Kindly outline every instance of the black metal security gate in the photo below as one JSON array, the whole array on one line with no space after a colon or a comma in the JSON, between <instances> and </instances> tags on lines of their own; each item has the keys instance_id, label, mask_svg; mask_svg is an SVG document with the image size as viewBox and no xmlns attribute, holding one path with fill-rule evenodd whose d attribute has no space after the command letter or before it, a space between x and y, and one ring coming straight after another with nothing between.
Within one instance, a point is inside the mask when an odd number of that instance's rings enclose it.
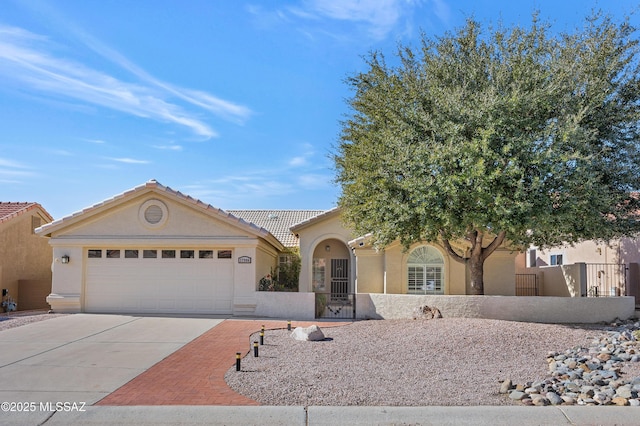
<instances>
[{"instance_id":1,"label":"black metal security gate","mask_svg":"<svg viewBox=\"0 0 640 426\"><path fill-rule=\"evenodd\" d=\"M354 319L356 315L355 293L350 292L349 259L331 259L330 292L316 292L315 300L316 312L316 318Z\"/></svg>"},{"instance_id":2,"label":"black metal security gate","mask_svg":"<svg viewBox=\"0 0 640 426\"><path fill-rule=\"evenodd\" d=\"M626 296L626 288L627 272L628 268L626 264L590 264L586 264L587 284L587 297L601 297Z\"/></svg>"}]
</instances>

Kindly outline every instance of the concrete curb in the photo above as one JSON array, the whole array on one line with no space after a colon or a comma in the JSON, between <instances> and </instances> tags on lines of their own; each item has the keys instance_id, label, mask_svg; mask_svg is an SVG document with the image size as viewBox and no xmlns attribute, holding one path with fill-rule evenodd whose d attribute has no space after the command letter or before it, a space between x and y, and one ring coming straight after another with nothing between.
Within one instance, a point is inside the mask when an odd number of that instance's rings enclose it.
<instances>
[{"instance_id":1,"label":"concrete curb","mask_svg":"<svg viewBox=\"0 0 640 426\"><path fill-rule=\"evenodd\" d=\"M489 406L442 407L438 406L418 407L352 407L314 406L306 408L301 406L137 406L130 407L116 406L89 406L82 412L72 411L17 413L0 413L0 425L40 425L48 426L61 425L198 425L294 425L307 426L348 424L353 425L393 425L402 424L425 425L511 425L516 424L520 426L541 425L637 425L640 417L640 407L585 407L569 406L555 407Z\"/></svg>"}]
</instances>

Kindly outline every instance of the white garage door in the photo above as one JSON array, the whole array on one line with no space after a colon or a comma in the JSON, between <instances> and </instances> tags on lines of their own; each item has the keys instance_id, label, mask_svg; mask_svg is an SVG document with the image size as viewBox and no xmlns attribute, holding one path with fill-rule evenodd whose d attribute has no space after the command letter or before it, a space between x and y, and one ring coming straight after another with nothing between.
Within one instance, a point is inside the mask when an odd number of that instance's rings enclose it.
<instances>
[{"instance_id":1,"label":"white garage door","mask_svg":"<svg viewBox=\"0 0 640 426\"><path fill-rule=\"evenodd\" d=\"M84 306L85 312L161 313L231 314L233 294L233 263L230 250L142 250L90 249L87 254Z\"/></svg>"}]
</instances>

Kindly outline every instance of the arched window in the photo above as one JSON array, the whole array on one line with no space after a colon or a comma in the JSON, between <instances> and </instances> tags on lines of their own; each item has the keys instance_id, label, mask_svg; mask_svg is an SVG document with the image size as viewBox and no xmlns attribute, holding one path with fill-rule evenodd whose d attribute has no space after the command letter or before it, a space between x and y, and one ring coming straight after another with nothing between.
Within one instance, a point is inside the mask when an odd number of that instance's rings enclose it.
<instances>
[{"instance_id":1,"label":"arched window","mask_svg":"<svg viewBox=\"0 0 640 426\"><path fill-rule=\"evenodd\" d=\"M410 254L407 261L408 275L408 293L413 294L444 294L444 259L440 252L433 247L427 246L422 246L413 250Z\"/></svg>"}]
</instances>

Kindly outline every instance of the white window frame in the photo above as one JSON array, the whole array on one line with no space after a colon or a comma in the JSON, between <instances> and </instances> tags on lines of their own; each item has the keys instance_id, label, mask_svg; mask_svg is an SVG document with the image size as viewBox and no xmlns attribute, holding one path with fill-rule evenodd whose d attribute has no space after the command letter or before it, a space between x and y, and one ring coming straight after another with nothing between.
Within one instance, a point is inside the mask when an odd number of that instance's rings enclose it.
<instances>
[{"instance_id":1,"label":"white window frame","mask_svg":"<svg viewBox=\"0 0 640 426\"><path fill-rule=\"evenodd\" d=\"M445 289L444 258L441 252L433 246L419 246L412 250L408 257L406 269L407 273L407 278L406 282L407 288L407 294L418 294L422 295L443 294Z\"/></svg>"},{"instance_id":2,"label":"white window frame","mask_svg":"<svg viewBox=\"0 0 640 426\"><path fill-rule=\"evenodd\" d=\"M560 266L566 264L565 260L566 261L564 253L550 253L549 256L549 266ZM560 263L557 262L558 258L559 256L560 258Z\"/></svg>"}]
</instances>

